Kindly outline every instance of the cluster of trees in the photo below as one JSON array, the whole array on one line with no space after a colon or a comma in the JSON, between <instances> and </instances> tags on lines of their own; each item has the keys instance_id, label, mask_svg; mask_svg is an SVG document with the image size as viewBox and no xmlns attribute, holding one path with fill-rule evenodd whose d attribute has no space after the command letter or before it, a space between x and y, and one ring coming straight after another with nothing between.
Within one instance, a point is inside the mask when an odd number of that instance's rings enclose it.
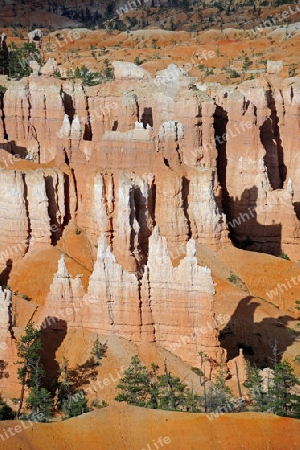
<instances>
[{"instance_id":1,"label":"cluster of trees","mask_svg":"<svg viewBox=\"0 0 300 450\"><path fill-rule=\"evenodd\" d=\"M132 28L132 22L129 26L120 20L114 21L115 12L115 1L107 2L105 11L103 14L93 8L89 8L88 6L97 6L97 2L91 2L90 5L83 5L75 7L67 7L60 1L56 2L50 1L48 10L52 12L56 12L72 20L80 22L87 28L94 28L96 25L99 28L105 28L110 25L109 21L113 18L114 22L114 29L121 31ZM192 5L197 4L203 8L204 8L200 1L201 0L195 0L192 2L189 0L169 0L166 5L161 4L160 7L175 8L187 12L192 11ZM226 15L228 16L235 13L239 5L234 5L231 0L228 5L219 0L215 0L206 7L217 7L219 12L226 10ZM260 4L260 6L278 6L289 3L289 0L263 0ZM136 1L137 7L141 7L142 7L149 11L154 8L157 8L158 4L155 0L144 2L141 0L141 6ZM249 0L241 6L245 7L249 6L253 7L253 12L260 11L261 7L257 9L254 0ZM148 24L143 20L138 24L143 28ZM126 20L131 22L132 18L128 16Z\"/></svg>"},{"instance_id":2,"label":"cluster of trees","mask_svg":"<svg viewBox=\"0 0 300 450\"><path fill-rule=\"evenodd\" d=\"M255 367L251 367L247 361L248 381L244 384L249 390L251 394L253 411L272 412L277 415L288 417L300 418L300 397L297 393L296 388L300 383L295 375L292 367L288 361L284 360L282 362L276 363L272 375L267 381L267 386L264 385L262 376L259 373L259 369Z\"/></svg>"},{"instance_id":3,"label":"cluster of trees","mask_svg":"<svg viewBox=\"0 0 300 450\"><path fill-rule=\"evenodd\" d=\"M72 8L68 8L64 5L59 7L62 15L69 18L69 19L81 22L85 27L90 28L95 26L98 22L101 17L101 15L98 11L92 12L88 7Z\"/></svg>"},{"instance_id":4,"label":"cluster of trees","mask_svg":"<svg viewBox=\"0 0 300 450\"><path fill-rule=\"evenodd\" d=\"M88 70L85 65L82 65L81 68L76 67L74 71L71 69L67 71L67 77L71 79L81 79L84 85L92 86L104 83L110 81L114 79L114 70L107 57L103 62L103 68L101 72L93 71ZM55 76L60 77L60 72L54 74Z\"/></svg>"},{"instance_id":5,"label":"cluster of trees","mask_svg":"<svg viewBox=\"0 0 300 450\"><path fill-rule=\"evenodd\" d=\"M285 360L278 362L276 341L273 349L274 369L269 371L269 379L263 379L259 369L247 363L247 381L245 385L250 394L243 398L240 384L238 379L239 397L234 397L226 383L228 372L225 364L221 364L217 375L212 382L206 374L207 364L217 364L204 353L200 352L200 368L191 368L198 376L203 391L202 395L195 394L180 377L171 375L165 359L163 370L159 372L159 366L153 362L149 371L142 363L137 355L133 356L117 387L118 393L115 400L140 407L178 411L216 413L251 410L261 412L271 412L280 416L300 418L300 396L296 387L300 384L290 363ZM51 392L42 385L46 374L41 363L41 331L35 328L33 323L29 322L17 343L18 367L17 373L21 386L21 390L16 417L25 417L37 421L48 421L56 411L64 414L64 418L77 416L90 410L88 404L84 387L89 384L91 379L96 379L98 373L97 368L106 355L108 347L106 343L101 343L98 337L94 342L89 359L83 364L70 369L68 361L64 356ZM13 419L15 415L10 407L0 397L0 420ZM93 401L91 406L100 406ZM300 309L300 302L296 307ZM24 401L26 406L24 414Z\"/></svg>"},{"instance_id":6,"label":"cluster of trees","mask_svg":"<svg viewBox=\"0 0 300 450\"><path fill-rule=\"evenodd\" d=\"M207 380L204 372L200 369L194 368L194 372L199 375L200 383L204 390L204 394L200 396L193 393L180 378L172 376L168 370L166 362L164 368L164 375L158 375L158 366L153 363L150 370L142 364L138 356L133 356L130 365L125 372L117 387L119 392L115 399L120 402L124 401L129 404L148 408L187 411L192 412L241 412L247 409L263 412L270 412L282 416L300 418L300 397L296 392L295 387L300 384L290 364L286 360L275 364L273 374L266 389L262 377L259 373L259 369L251 366L247 362L248 379L244 386L249 389L250 395L243 398L240 390L240 397L234 397L226 384L227 372L225 365L221 364L219 371L213 382ZM201 357L201 367L204 368L207 357L202 352Z\"/></svg>"},{"instance_id":7,"label":"cluster of trees","mask_svg":"<svg viewBox=\"0 0 300 450\"><path fill-rule=\"evenodd\" d=\"M181 381L179 377L172 376L167 367L165 362L163 375L158 375L159 368L156 364L152 363L150 372L141 362L138 356L136 355L132 357L130 366L126 370L117 387L120 391L115 400L133 405L155 409L179 410L184 411L200 411L199 398L189 389L185 383Z\"/></svg>"},{"instance_id":8,"label":"cluster of trees","mask_svg":"<svg viewBox=\"0 0 300 450\"><path fill-rule=\"evenodd\" d=\"M35 43L26 43L19 48L12 42L7 49L5 46L0 48L0 74L4 74L10 77L19 79L26 76L29 76L32 72L30 65L30 61L35 61L39 64L41 64L41 57L40 50L36 47ZM70 78L82 79L83 84L91 86L104 83L114 79L114 70L107 57L103 62L103 69L99 72L89 70L83 65L80 69L76 66L75 70L70 69L66 75ZM60 72L57 70L53 75L60 78Z\"/></svg>"},{"instance_id":9,"label":"cluster of trees","mask_svg":"<svg viewBox=\"0 0 300 450\"><path fill-rule=\"evenodd\" d=\"M196 395L178 376L172 376L167 367L166 360L164 364L164 375L158 375L159 366L152 362L150 371L142 363L137 355L131 358L131 363L117 386L119 392L115 399L121 402L123 401L129 404L144 407L155 409L178 410L188 412L208 412L213 411L220 407L233 401L230 390L226 384L226 372L224 363L221 365L220 370L214 382L207 383L205 372L205 362L209 360L201 351L201 369L193 367L193 371L199 376L200 384L204 389L204 395Z\"/></svg>"},{"instance_id":10,"label":"cluster of trees","mask_svg":"<svg viewBox=\"0 0 300 450\"><path fill-rule=\"evenodd\" d=\"M47 421L53 414L54 410L63 412L65 417L73 417L81 414L89 410L85 393L81 386L89 383L89 379L97 376L97 372L96 368L101 364L101 360L106 356L107 348L107 343L102 344L97 336L91 351L91 358L83 364L78 366L74 369L70 369L68 360L63 358L55 385L55 396L43 386L43 380L45 373L41 363L40 353L42 349L41 336L41 332L35 328L33 323L29 322L25 328L24 333L17 342L18 368L17 372L18 378L21 384L21 391L18 409L16 416L19 419L23 407L26 387L29 393L26 399L26 410L29 412L26 417L40 421Z\"/></svg>"},{"instance_id":11,"label":"cluster of trees","mask_svg":"<svg viewBox=\"0 0 300 450\"><path fill-rule=\"evenodd\" d=\"M35 60L38 64L42 64L41 63L40 51L36 47L35 43L26 43L22 46L18 48L13 41L8 47L8 50L2 47L0 50L0 73L5 74L13 78L21 78L25 76L28 76L32 73L32 69L30 67L30 62Z\"/></svg>"},{"instance_id":12,"label":"cluster of trees","mask_svg":"<svg viewBox=\"0 0 300 450\"><path fill-rule=\"evenodd\" d=\"M96 369L101 363L101 360L105 357L108 348L106 343L102 344L97 336L91 351L91 358L81 365L79 365L74 369L69 368L69 361L65 358L63 358L59 371L59 375L56 386L56 398L57 396L56 408L64 413L65 417L74 417L90 410L88 404L85 392L81 387L89 384L89 380L96 377L98 373Z\"/></svg>"}]
</instances>

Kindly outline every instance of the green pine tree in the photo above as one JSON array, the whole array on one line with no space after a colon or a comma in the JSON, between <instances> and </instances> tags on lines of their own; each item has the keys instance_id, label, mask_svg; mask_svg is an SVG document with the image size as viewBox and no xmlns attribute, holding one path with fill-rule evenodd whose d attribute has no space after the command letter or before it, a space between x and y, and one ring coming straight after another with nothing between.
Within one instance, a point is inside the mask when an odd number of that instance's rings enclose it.
<instances>
[{"instance_id":1,"label":"green pine tree","mask_svg":"<svg viewBox=\"0 0 300 450\"><path fill-rule=\"evenodd\" d=\"M167 409L172 410L183 409L185 405L186 396L186 392L187 385L182 382L179 377L170 376L172 375L168 370L167 365L165 359L164 366L164 370L165 374L157 377L158 381L158 400L160 409Z\"/></svg>"},{"instance_id":2,"label":"green pine tree","mask_svg":"<svg viewBox=\"0 0 300 450\"><path fill-rule=\"evenodd\" d=\"M62 410L66 416L70 418L78 416L84 413L89 411L89 409L87 405L87 401L85 392L81 389L73 395L72 394L68 394L67 398L64 399L62 403Z\"/></svg>"},{"instance_id":3,"label":"green pine tree","mask_svg":"<svg viewBox=\"0 0 300 450\"><path fill-rule=\"evenodd\" d=\"M163 375L160 376L158 376L158 393L159 409L176 410L182 410L186 409L186 394L187 385L181 381L179 377Z\"/></svg>"},{"instance_id":4,"label":"green pine tree","mask_svg":"<svg viewBox=\"0 0 300 450\"><path fill-rule=\"evenodd\" d=\"M101 364L101 361L106 355L108 347L106 341L103 345L100 341L98 335L92 347L91 353L95 358L96 360L96 364L99 365Z\"/></svg>"},{"instance_id":5,"label":"green pine tree","mask_svg":"<svg viewBox=\"0 0 300 450\"><path fill-rule=\"evenodd\" d=\"M37 389L33 388L30 393L26 401L27 406L32 411L28 418L32 418L36 421L45 422L52 416L53 403L53 399L50 393L47 389L43 388Z\"/></svg>"},{"instance_id":6,"label":"green pine tree","mask_svg":"<svg viewBox=\"0 0 300 450\"><path fill-rule=\"evenodd\" d=\"M76 66L74 73L74 77L78 79L81 78L81 72L79 68L77 67Z\"/></svg>"},{"instance_id":7,"label":"green pine tree","mask_svg":"<svg viewBox=\"0 0 300 450\"><path fill-rule=\"evenodd\" d=\"M58 410L62 408L63 401L72 393L73 388L72 383L69 377L69 361L63 356L62 362L61 362L58 373L57 388L56 392L57 396L57 404Z\"/></svg>"},{"instance_id":8,"label":"green pine tree","mask_svg":"<svg viewBox=\"0 0 300 450\"><path fill-rule=\"evenodd\" d=\"M116 386L121 392L117 395L115 399L120 402L124 401L131 405L142 406L146 406L149 398L151 378L151 373L147 370L146 366L142 365L139 357L136 355L131 358L131 363L124 373L124 376L120 379L120 383Z\"/></svg>"},{"instance_id":9,"label":"green pine tree","mask_svg":"<svg viewBox=\"0 0 300 450\"><path fill-rule=\"evenodd\" d=\"M272 380L272 384L270 388L271 399L271 407L273 412L278 415L283 416L294 416L294 409L298 410L299 400L299 396L296 395L293 388L300 383L294 374L294 370L288 361L284 360L281 362L276 364L274 370L274 379Z\"/></svg>"},{"instance_id":10,"label":"green pine tree","mask_svg":"<svg viewBox=\"0 0 300 450\"><path fill-rule=\"evenodd\" d=\"M249 361L247 359L246 363L247 367L247 380L244 384L247 389L249 389L252 399L253 410L263 412L268 410L269 406L267 393L263 391L262 386L263 381L263 377L259 375L259 368L251 366Z\"/></svg>"},{"instance_id":11,"label":"green pine tree","mask_svg":"<svg viewBox=\"0 0 300 450\"><path fill-rule=\"evenodd\" d=\"M111 65L108 59L106 57L103 62L103 73L106 80L113 80L114 78L114 69Z\"/></svg>"},{"instance_id":12,"label":"green pine tree","mask_svg":"<svg viewBox=\"0 0 300 450\"><path fill-rule=\"evenodd\" d=\"M17 371L17 375L19 380L21 384L21 391L20 396L19 407L17 413L17 417L19 417L23 404L24 400L25 388L27 385L30 389L34 384L34 378L36 373L37 367L37 363L40 359L39 353L42 348L42 345L40 337L40 331L34 328L34 324L30 321L26 326L24 330L24 335L22 335L17 343L16 342L18 360L16 364L20 365Z\"/></svg>"},{"instance_id":13,"label":"green pine tree","mask_svg":"<svg viewBox=\"0 0 300 450\"><path fill-rule=\"evenodd\" d=\"M221 363L220 369L217 375L215 380L209 387L207 395L207 411L215 411L224 408L228 410L232 410L232 404L233 398L231 392L229 388L226 384L226 379L227 373L225 365Z\"/></svg>"}]
</instances>

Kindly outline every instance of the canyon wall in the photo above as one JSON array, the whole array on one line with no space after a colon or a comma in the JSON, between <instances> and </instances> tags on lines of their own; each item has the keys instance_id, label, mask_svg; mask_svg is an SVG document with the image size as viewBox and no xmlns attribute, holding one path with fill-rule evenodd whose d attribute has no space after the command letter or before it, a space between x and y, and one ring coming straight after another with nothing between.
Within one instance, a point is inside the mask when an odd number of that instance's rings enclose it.
<instances>
[{"instance_id":1,"label":"canyon wall","mask_svg":"<svg viewBox=\"0 0 300 450\"><path fill-rule=\"evenodd\" d=\"M184 360L193 365L197 364L199 351L204 351L212 360L220 362L224 353L218 341L218 331L215 325L213 307L214 285L210 269L197 264L196 252L194 239L190 239L187 244L186 256L180 262L179 266L173 267L170 257L166 238L161 236L156 225L149 240L148 262L136 273L130 273L118 263L107 242L106 236L102 235L99 240L97 257L86 295L82 287L80 276L72 278L67 271L63 256L58 263L58 271L55 275L44 307L38 312L38 322L42 328L56 326L67 321L69 327L81 327L102 335L116 334L136 343L155 342L179 356Z\"/></svg>"},{"instance_id":2,"label":"canyon wall","mask_svg":"<svg viewBox=\"0 0 300 450\"><path fill-rule=\"evenodd\" d=\"M118 189L119 170L132 171L141 178L144 172L147 158L147 172L156 175L152 182L156 191L155 216L151 220L158 223L171 248L184 243L190 235L215 250L226 237L226 221L233 242L250 250L267 252L279 255L282 251L293 258L297 257L299 241L299 202L300 190L293 150L299 143L299 80L295 78L282 81L276 74L267 74L254 81L247 81L238 86L222 86L215 83L200 84L173 65L157 74L155 79L142 69L129 63L115 62L116 81L102 85L85 87L78 81L65 81L54 78L33 76L9 84L3 100L2 133L2 146L8 152L23 155L37 163L66 162L72 169L77 185L76 200L78 208L72 218L97 242L99 231L112 233L109 211L95 221L93 217L94 208L87 193L94 189L89 174L94 175L96 169L101 171L105 189ZM191 218L187 216L188 206L200 201L212 196L216 199ZM199 199L199 178L202 169L209 169L217 173L207 176L208 192ZM126 247L133 251L129 236L135 233L130 225L127 231ZM108 177L116 184L109 187ZM199 174L195 180L193 168ZM166 222L167 216L173 228Z\"/></svg>"},{"instance_id":3,"label":"canyon wall","mask_svg":"<svg viewBox=\"0 0 300 450\"><path fill-rule=\"evenodd\" d=\"M4 265L16 260L32 249L40 245L46 245L55 244L61 235L68 218L70 203L65 194L72 192L72 185L67 174L58 169L52 168L38 168L34 170L0 170L0 209L2 213L0 219L1 230L0 245L0 264Z\"/></svg>"},{"instance_id":4,"label":"canyon wall","mask_svg":"<svg viewBox=\"0 0 300 450\"><path fill-rule=\"evenodd\" d=\"M203 350L216 360L220 360L222 352L217 339L217 331L213 325L213 305L214 285L209 268L198 267L194 246L199 243L216 252L225 244L233 243L249 250L268 252L278 255L283 252L294 259L298 259L300 234L298 217L300 189L294 148L299 144L299 79L281 81L278 76L269 74L237 86L223 86L216 84L202 84L173 67L159 73L156 79L132 65L118 62L115 81L92 87L55 78L32 76L17 82L9 82L7 91L3 94L0 143L3 154L21 156L11 166L0 160L0 222L2 229L0 244L2 270L13 265L27 253L58 244L70 222L90 243L94 265L87 292L83 288L80 277L71 277L62 258L43 309L38 312L39 323L48 326L47 317L66 321L69 326L82 327L104 334L117 334L135 342L156 342L194 365L199 352ZM178 345L178 335L186 341L184 346ZM204 323L207 328L206 334L200 331Z\"/></svg>"}]
</instances>

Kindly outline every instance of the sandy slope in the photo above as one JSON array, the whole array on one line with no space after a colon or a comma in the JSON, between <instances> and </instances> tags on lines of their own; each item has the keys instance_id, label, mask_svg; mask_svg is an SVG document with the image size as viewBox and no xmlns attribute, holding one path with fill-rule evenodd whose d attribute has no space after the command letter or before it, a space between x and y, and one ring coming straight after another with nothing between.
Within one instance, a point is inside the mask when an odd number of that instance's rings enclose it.
<instances>
[{"instance_id":1,"label":"sandy slope","mask_svg":"<svg viewBox=\"0 0 300 450\"><path fill-rule=\"evenodd\" d=\"M31 427L28 423L23 423L22 431L4 441L0 437L0 449L21 450L72 450L155 450L163 448L173 450L273 450L299 450L300 438L300 429L298 420L281 418L266 414L256 413L227 414L211 421L204 414L173 413L164 411L142 410L140 408L118 405L84 415L67 421L48 424L35 424ZM11 427L15 427L19 422L1 422L0 429ZM159 437L163 438L162 443L158 443Z\"/></svg>"}]
</instances>

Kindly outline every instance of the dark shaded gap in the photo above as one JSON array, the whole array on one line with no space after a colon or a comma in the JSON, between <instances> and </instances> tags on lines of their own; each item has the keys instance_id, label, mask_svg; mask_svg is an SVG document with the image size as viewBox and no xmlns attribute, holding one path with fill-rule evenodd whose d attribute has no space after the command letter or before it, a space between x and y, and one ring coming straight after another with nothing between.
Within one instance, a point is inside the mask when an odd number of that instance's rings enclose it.
<instances>
[{"instance_id":1,"label":"dark shaded gap","mask_svg":"<svg viewBox=\"0 0 300 450\"><path fill-rule=\"evenodd\" d=\"M28 194L28 187L26 182L26 178L24 173L22 173L23 182L24 190L24 201L26 212L28 227L28 238L27 236L28 245L27 245L25 253L27 253L29 249L29 245L32 233L32 229L31 224L29 213Z\"/></svg>"},{"instance_id":2,"label":"dark shaded gap","mask_svg":"<svg viewBox=\"0 0 300 450\"><path fill-rule=\"evenodd\" d=\"M7 259L5 269L1 272L0 277L0 284L2 287L9 286L9 278L12 267L13 264L11 259Z\"/></svg>"},{"instance_id":3,"label":"dark shaded gap","mask_svg":"<svg viewBox=\"0 0 300 450\"><path fill-rule=\"evenodd\" d=\"M41 325L41 340L43 348L40 354L41 358L40 362L45 372L45 376L43 380L43 386L47 389L54 395L55 393L56 385L59 369L59 365L56 359L56 353L67 335L67 321L54 317L47 316Z\"/></svg>"},{"instance_id":4,"label":"dark shaded gap","mask_svg":"<svg viewBox=\"0 0 300 450\"><path fill-rule=\"evenodd\" d=\"M220 332L219 338L222 346L227 352L227 362L239 355L239 348L243 348L243 352L246 358L250 361L251 365L255 365L261 369L268 367L273 367L274 358L273 351L274 342L277 341L278 363L281 359L283 354L286 350L300 335L299 331L294 334L290 333L288 327L289 321L295 321L295 318L286 315L275 318L264 318L259 322L255 321L255 311L260 305L254 297L248 296L241 299L229 321Z\"/></svg>"},{"instance_id":5,"label":"dark shaded gap","mask_svg":"<svg viewBox=\"0 0 300 450\"><path fill-rule=\"evenodd\" d=\"M92 133L91 128L89 124L85 124L84 127L83 140L90 141L92 141Z\"/></svg>"},{"instance_id":6,"label":"dark shaded gap","mask_svg":"<svg viewBox=\"0 0 300 450\"><path fill-rule=\"evenodd\" d=\"M278 145L274 141L274 133L272 121L269 117L264 122L260 127L260 139L263 146L266 152L264 159L264 163L267 169L268 178L273 189L282 189L283 185L282 176L281 178L279 160Z\"/></svg>"},{"instance_id":7,"label":"dark shaded gap","mask_svg":"<svg viewBox=\"0 0 300 450\"><path fill-rule=\"evenodd\" d=\"M72 96L64 92L62 92L62 95L65 113L66 114L69 116L70 123L72 124L73 119L75 114L75 110L73 101Z\"/></svg>"},{"instance_id":8,"label":"dark shaded gap","mask_svg":"<svg viewBox=\"0 0 300 450\"><path fill-rule=\"evenodd\" d=\"M221 107L217 105L214 116L214 126L216 147L218 152L217 159L217 177L222 189L222 209L225 213L227 217L230 217L230 198L229 193L227 189L227 181L226 177L227 167L227 145L226 141L221 138L226 134L228 119L228 115L226 111Z\"/></svg>"},{"instance_id":9,"label":"dark shaded gap","mask_svg":"<svg viewBox=\"0 0 300 450\"><path fill-rule=\"evenodd\" d=\"M187 220L188 230L188 238L189 240L192 236L191 225L188 211L189 205L188 201L189 195L189 186L190 182L186 177L182 177L182 202L184 213L185 216Z\"/></svg>"},{"instance_id":10,"label":"dark shaded gap","mask_svg":"<svg viewBox=\"0 0 300 450\"><path fill-rule=\"evenodd\" d=\"M270 119L271 123L270 127L273 135L273 139L275 140L277 148L278 165L279 169L280 184L280 188L282 188L287 176L287 168L284 162L284 156L282 142L280 135L279 120L278 113L276 109L276 104L271 90L266 91L267 105L271 112Z\"/></svg>"},{"instance_id":11,"label":"dark shaded gap","mask_svg":"<svg viewBox=\"0 0 300 450\"><path fill-rule=\"evenodd\" d=\"M152 107L145 107L141 118L141 122L143 122L143 127L146 128L148 123L152 128L153 126L153 116Z\"/></svg>"}]
</instances>

